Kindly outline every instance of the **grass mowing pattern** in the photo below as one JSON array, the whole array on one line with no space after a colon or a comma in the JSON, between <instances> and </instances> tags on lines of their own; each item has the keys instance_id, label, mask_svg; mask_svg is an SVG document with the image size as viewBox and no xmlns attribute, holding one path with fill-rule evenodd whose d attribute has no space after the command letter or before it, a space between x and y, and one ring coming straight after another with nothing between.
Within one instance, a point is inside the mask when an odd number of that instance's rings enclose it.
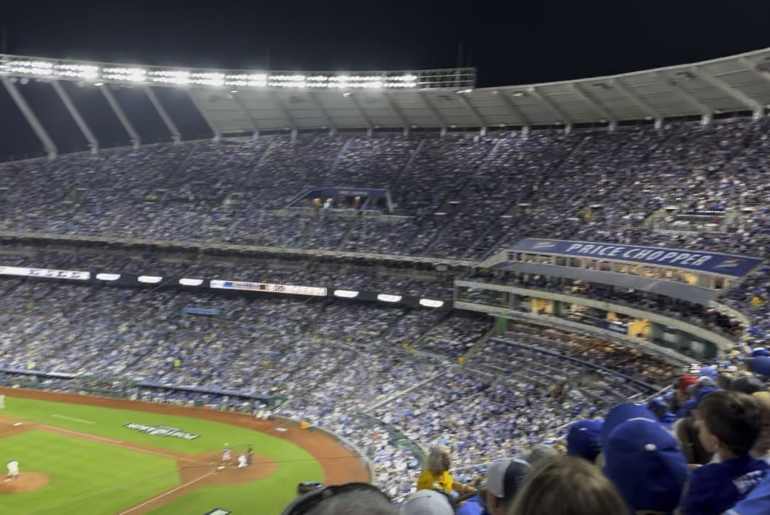
<instances>
[{"instance_id":1,"label":"grass mowing pattern","mask_svg":"<svg viewBox=\"0 0 770 515\"><path fill-rule=\"evenodd\" d=\"M122 441L128 441L190 454L220 451L225 442L237 447L251 442L256 453L271 458L279 465L275 474L254 484L222 487L204 487L171 502L153 511L153 515L203 514L217 506L238 513L256 513L260 515L278 515L295 495L297 483L304 481L323 482L323 472L320 465L309 453L293 444L270 435L226 424L205 420L136 411L18 398L7 398L4 415ZM152 425L172 426L201 436L193 441L148 435L124 428L130 422ZM84 511L78 514L96 515L97 512ZM139 500L148 499L157 494L148 494ZM40 515L53 515L55 512L41 512ZM22 515L10 512L8 515ZM1 509L0 515L6 515Z\"/></svg>"},{"instance_id":2,"label":"grass mowing pattern","mask_svg":"<svg viewBox=\"0 0 770 515\"><path fill-rule=\"evenodd\" d=\"M42 431L30 431L0 440L3 453L19 461L22 474L26 471L40 472L49 476L49 484L38 490L17 494L0 496L0 511L4 515L105 515L112 514L176 486L180 482L174 460L102 444L70 438Z\"/></svg>"}]
</instances>

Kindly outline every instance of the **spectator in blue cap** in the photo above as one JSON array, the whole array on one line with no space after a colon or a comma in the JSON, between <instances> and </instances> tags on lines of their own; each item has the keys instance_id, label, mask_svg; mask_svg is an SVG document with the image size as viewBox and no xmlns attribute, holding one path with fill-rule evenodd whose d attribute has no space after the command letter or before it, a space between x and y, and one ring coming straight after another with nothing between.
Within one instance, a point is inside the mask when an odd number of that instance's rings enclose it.
<instances>
[{"instance_id":1,"label":"spectator in blue cap","mask_svg":"<svg viewBox=\"0 0 770 515\"><path fill-rule=\"evenodd\" d=\"M615 428L606 440L604 448L604 473L610 479L632 511L639 511L671 514L679 504L688 473L686 460L675 438L657 422L645 418L637 418L626 421Z\"/></svg>"},{"instance_id":2,"label":"spectator in blue cap","mask_svg":"<svg viewBox=\"0 0 770 515\"><path fill-rule=\"evenodd\" d=\"M648 403L647 407L651 413L655 416L659 423L663 425L667 429L671 430L673 424L676 420L676 416L672 413L669 412L668 403L661 397L651 399Z\"/></svg>"},{"instance_id":3,"label":"spectator in blue cap","mask_svg":"<svg viewBox=\"0 0 770 515\"><path fill-rule=\"evenodd\" d=\"M593 463L601 452L601 437L602 421L587 419L573 423L570 428L566 437L567 449L567 455L579 457Z\"/></svg>"},{"instance_id":4,"label":"spectator in blue cap","mask_svg":"<svg viewBox=\"0 0 770 515\"><path fill-rule=\"evenodd\" d=\"M649 411L645 405L633 403L623 403L612 408L608 411L601 429L601 443L604 444L609 436L616 427L630 419L641 418L656 421L656 417Z\"/></svg>"},{"instance_id":5,"label":"spectator in blue cap","mask_svg":"<svg viewBox=\"0 0 770 515\"><path fill-rule=\"evenodd\" d=\"M748 369L752 372L756 374L761 376L770 377L770 357L759 356L761 357L755 357L748 360Z\"/></svg>"}]
</instances>

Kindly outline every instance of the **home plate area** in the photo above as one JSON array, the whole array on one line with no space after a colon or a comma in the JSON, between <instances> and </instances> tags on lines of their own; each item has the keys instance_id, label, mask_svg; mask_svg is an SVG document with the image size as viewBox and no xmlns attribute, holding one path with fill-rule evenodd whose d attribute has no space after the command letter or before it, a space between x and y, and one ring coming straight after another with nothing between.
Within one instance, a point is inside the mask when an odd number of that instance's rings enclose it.
<instances>
[{"instance_id":1,"label":"home plate area","mask_svg":"<svg viewBox=\"0 0 770 515\"><path fill-rule=\"evenodd\" d=\"M0 484L0 495L21 493L39 489L48 484L49 480L48 476L42 473L30 472L21 472L18 479L4 479Z\"/></svg>"}]
</instances>

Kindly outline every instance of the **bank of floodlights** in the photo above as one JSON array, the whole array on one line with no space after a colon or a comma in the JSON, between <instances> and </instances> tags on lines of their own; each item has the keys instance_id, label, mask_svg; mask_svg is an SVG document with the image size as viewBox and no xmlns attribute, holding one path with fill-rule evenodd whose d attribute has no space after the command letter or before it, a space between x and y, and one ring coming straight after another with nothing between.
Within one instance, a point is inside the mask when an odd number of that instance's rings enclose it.
<instances>
[{"instance_id":1,"label":"bank of floodlights","mask_svg":"<svg viewBox=\"0 0 770 515\"><path fill-rule=\"evenodd\" d=\"M430 87L430 79L422 80L415 73L407 72L352 73L332 74L321 72L294 74L282 72L235 72L153 67L102 64L46 59L33 59L0 55L0 76L6 76L26 78L80 80L100 85L105 81L134 85L153 85L265 88L278 89L335 89L339 90L384 89L405 89L423 87Z\"/></svg>"}]
</instances>

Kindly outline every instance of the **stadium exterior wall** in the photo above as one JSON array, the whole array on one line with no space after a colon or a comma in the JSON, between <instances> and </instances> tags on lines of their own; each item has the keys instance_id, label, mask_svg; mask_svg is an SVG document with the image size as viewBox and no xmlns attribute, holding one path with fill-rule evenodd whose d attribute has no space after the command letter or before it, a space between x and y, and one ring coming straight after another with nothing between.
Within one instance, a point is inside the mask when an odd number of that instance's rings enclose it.
<instances>
[{"instance_id":1,"label":"stadium exterior wall","mask_svg":"<svg viewBox=\"0 0 770 515\"><path fill-rule=\"evenodd\" d=\"M370 477L369 482L376 485L376 477L372 461L356 446L344 438L320 426L311 426L312 430L320 432L336 440L345 447L354 452L365 465L368 471ZM295 420L281 416L273 416L274 419L282 422L287 425L298 427L301 423Z\"/></svg>"}]
</instances>

